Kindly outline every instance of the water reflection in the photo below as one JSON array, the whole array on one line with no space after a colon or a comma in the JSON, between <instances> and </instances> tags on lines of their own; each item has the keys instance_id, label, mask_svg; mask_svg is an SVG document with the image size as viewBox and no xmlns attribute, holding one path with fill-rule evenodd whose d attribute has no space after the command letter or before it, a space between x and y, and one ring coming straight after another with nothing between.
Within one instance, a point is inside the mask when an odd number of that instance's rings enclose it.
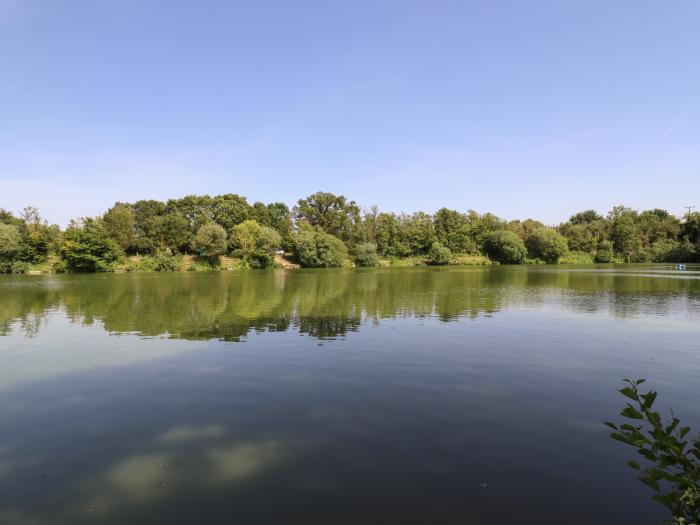
<instances>
[{"instance_id":1,"label":"water reflection","mask_svg":"<svg viewBox=\"0 0 700 525\"><path fill-rule=\"evenodd\" d=\"M478 268L299 271L67 276L10 276L0 279L0 464L0 523L41 525L223 523L386 524L465 523L512 524L572 524L661 523L664 514L625 468L626 457L599 422L617 413L619 401L615 389L621 376L646 377L664 389L669 403L692 425L697 423L697 386L700 375L697 330L700 307L700 281L697 274L665 274L655 268L609 269Z\"/></svg>"},{"instance_id":2,"label":"water reflection","mask_svg":"<svg viewBox=\"0 0 700 525\"><path fill-rule=\"evenodd\" d=\"M292 328L317 339L333 339L359 329L363 323L398 317L436 317L443 321L491 315L507 308L563 308L579 313L607 312L617 316L655 315L664 316L672 312L696 316L700 310L700 272L673 273L657 267L639 267L632 269L570 269L544 268L335 270L256 272L70 276L54 277L3 277L0 281L0 335L8 333L16 323L28 337L36 335L48 315L56 311L64 312L73 323L92 325L98 320L109 333L135 333L145 336L163 336L192 340L217 339L240 342L252 331L284 331Z\"/></svg>"}]
</instances>

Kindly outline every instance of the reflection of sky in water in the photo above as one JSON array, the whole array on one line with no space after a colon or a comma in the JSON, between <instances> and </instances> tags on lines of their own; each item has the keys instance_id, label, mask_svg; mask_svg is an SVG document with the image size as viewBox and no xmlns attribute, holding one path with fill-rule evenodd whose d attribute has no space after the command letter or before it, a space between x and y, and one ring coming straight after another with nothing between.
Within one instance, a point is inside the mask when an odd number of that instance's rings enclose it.
<instances>
[{"instance_id":1,"label":"reflection of sky in water","mask_svg":"<svg viewBox=\"0 0 700 525\"><path fill-rule=\"evenodd\" d=\"M33 292L0 297L0 325L5 319L7 335L0 337L0 523L76 524L87 523L510 523L661 523L665 513L624 464L630 453L609 438L601 421L615 417L624 401L615 391L622 377L645 377L660 394L660 409L671 409L698 429L697 390L700 378L698 285L690 281L652 282L646 276L550 275L545 271L503 272L426 270L378 272L256 273L219 276L110 276L49 279L50 290L32 281Z\"/></svg>"}]
</instances>

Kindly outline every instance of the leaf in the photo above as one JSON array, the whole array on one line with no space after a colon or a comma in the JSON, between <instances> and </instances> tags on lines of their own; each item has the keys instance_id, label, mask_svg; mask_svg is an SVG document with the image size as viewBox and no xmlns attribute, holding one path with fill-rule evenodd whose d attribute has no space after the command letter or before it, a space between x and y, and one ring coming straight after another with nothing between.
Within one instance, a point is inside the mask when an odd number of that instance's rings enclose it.
<instances>
[{"instance_id":1,"label":"leaf","mask_svg":"<svg viewBox=\"0 0 700 525\"><path fill-rule=\"evenodd\" d=\"M631 406L627 406L621 413L622 416L632 419L639 419L639 420L643 419L643 415Z\"/></svg>"},{"instance_id":2,"label":"leaf","mask_svg":"<svg viewBox=\"0 0 700 525\"><path fill-rule=\"evenodd\" d=\"M605 425L615 430L617 430L617 426L614 423L607 421L603 423L605 424Z\"/></svg>"},{"instance_id":3,"label":"leaf","mask_svg":"<svg viewBox=\"0 0 700 525\"><path fill-rule=\"evenodd\" d=\"M623 388L618 390L618 391L625 396L632 400L636 401L638 400L638 396L636 392L630 387L627 387Z\"/></svg>"},{"instance_id":4,"label":"leaf","mask_svg":"<svg viewBox=\"0 0 700 525\"><path fill-rule=\"evenodd\" d=\"M642 405L645 410L649 410L652 406L655 401L658 393L653 391L641 396L644 401Z\"/></svg>"},{"instance_id":5,"label":"leaf","mask_svg":"<svg viewBox=\"0 0 700 525\"><path fill-rule=\"evenodd\" d=\"M636 462L631 460L627 462L630 467L636 470L640 470L640 464Z\"/></svg>"},{"instance_id":6,"label":"leaf","mask_svg":"<svg viewBox=\"0 0 700 525\"><path fill-rule=\"evenodd\" d=\"M690 427L686 426L684 427L682 427L679 433L681 439L685 437L691 429Z\"/></svg>"}]
</instances>

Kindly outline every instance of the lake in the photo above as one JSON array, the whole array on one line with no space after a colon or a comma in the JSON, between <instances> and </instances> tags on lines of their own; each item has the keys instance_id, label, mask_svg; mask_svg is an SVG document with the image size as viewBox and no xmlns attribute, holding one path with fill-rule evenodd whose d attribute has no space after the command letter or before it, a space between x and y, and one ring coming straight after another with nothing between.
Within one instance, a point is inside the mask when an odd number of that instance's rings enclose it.
<instances>
[{"instance_id":1,"label":"lake","mask_svg":"<svg viewBox=\"0 0 700 525\"><path fill-rule=\"evenodd\" d=\"M666 264L584 267L411 268L20 276L0 276L0 523L5 524L437 524L659 524L668 516L626 464L635 451L609 438L604 420L616 420L625 400L617 391L623 377L646 378L648 387L659 391L659 407L700 430L700 267L681 272Z\"/></svg>"}]
</instances>

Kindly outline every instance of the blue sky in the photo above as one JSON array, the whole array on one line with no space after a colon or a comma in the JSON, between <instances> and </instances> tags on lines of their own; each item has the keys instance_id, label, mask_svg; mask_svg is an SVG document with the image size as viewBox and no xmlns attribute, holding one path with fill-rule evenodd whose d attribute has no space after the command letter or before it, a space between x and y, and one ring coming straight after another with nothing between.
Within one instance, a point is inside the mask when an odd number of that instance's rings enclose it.
<instances>
[{"instance_id":1,"label":"blue sky","mask_svg":"<svg viewBox=\"0 0 700 525\"><path fill-rule=\"evenodd\" d=\"M235 192L254 200L293 202L317 190L342 193L366 207L375 204L387 211L434 211L440 207L493 212L507 218L536 217L553 224L584 208L604 210L621 203L637 208L664 207L679 215L685 205L700 203L700 2L696 0L652 0L312 1L0 0L0 206L16 211L32 203L51 221L65 224L70 218L101 213L115 201Z\"/></svg>"}]
</instances>

